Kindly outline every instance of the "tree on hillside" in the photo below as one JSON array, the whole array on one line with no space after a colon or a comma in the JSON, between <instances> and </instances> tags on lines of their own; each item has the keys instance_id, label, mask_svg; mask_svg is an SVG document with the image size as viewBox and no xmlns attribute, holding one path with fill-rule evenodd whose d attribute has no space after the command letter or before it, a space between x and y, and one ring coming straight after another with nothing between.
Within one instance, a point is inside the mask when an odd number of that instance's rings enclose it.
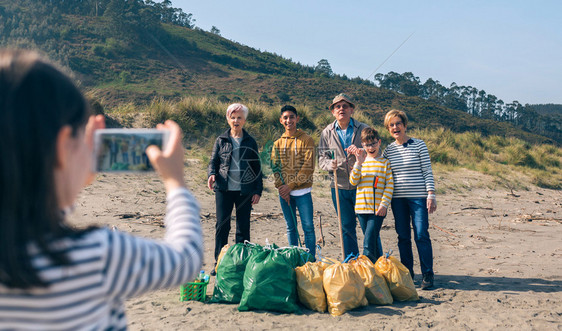
<instances>
[{"instance_id":1,"label":"tree on hillside","mask_svg":"<svg viewBox=\"0 0 562 331\"><path fill-rule=\"evenodd\" d=\"M331 66L328 61L327 59L321 59L315 68L315 72L319 73L319 74L324 76L331 77L333 76L333 72Z\"/></svg>"},{"instance_id":2,"label":"tree on hillside","mask_svg":"<svg viewBox=\"0 0 562 331\"><path fill-rule=\"evenodd\" d=\"M220 31L216 26L212 26L211 30L209 31L212 33L220 36L221 34L220 35Z\"/></svg>"},{"instance_id":3,"label":"tree on hillside","mask_svg":"<svg viewBox=\"0 0 562 331\"><path fill-rule=\"evenodd\" d=\"M408 96L418 96L420 92L420 81L419 77L417 77L411 72L407 72L402 75L402 79L400 81L400 92L401 92Z\"/></svg>"}]
</instances>

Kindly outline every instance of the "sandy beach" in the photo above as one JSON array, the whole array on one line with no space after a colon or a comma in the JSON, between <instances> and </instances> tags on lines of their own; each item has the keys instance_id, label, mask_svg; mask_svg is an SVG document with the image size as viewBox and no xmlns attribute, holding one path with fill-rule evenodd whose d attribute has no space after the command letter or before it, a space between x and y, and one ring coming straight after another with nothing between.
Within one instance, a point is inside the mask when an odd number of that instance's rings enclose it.
<instances>
[{"instance_id":1,"label":"sandy beach","mask_svg":"<svg viewBox=\"0 0 562 331\"><path fill-rule=\"evenodd\" d=\"M420 275L415 279L421 300L417 302L397 302L390 306L368 306L354 310L337 317L304 309L301 314L283 314L265 311L238 312L237 305L179 301L179 288L157 291L127 301L127 313L130 330L226 329L231 330L293 329L320 330L344 329L365 330L371 329L394 330L407 329L474 330L507 329L530 330L562 330L562 192L543 189L527 184L513 191L491 177L467 170L452 173L435 171L438 190L438 210L430 218L430 233L434 249L435 289L426 292L419 289ZM164 231L162 224L165 208L165 194L163 184L155 174L98 174L97 181L82 191L72 223L78 226L96 224L151 238L162 238ZM251 223L252 241L262 245L267 238L271 244L287 245L285 225L276 191L271 181L265 179L265 191L259 204L254 208ZM196 158L186 161L185 173L188 186L202 205L201 219L205 238L205 269L208 274L213 265L215 206L213 193L206 188L205 164ZM325 245L322 249L323 256L341 259L336 215L331 201L328 181L318 174L313 188L316 234L320 239L318 221L321 216ZM384 250L392 249L398 257L396 235L391 212L385 220L381 234ZM207 295L212 295L214 277L207 288ZM357 231L361 247L362 235L358 225ZM415 271L419 274L419 265L416 256ZM233 244L234 221L230 239Z\"/></svg>"}]
</instances>

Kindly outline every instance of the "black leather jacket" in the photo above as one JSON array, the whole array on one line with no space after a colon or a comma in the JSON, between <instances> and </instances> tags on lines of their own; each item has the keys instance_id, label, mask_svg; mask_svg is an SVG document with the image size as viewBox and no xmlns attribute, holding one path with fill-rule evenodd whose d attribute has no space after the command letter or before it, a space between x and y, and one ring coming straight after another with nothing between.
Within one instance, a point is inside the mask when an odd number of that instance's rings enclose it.
<instances>
[{"instance_id":1,"label":"black leather jacket","mask_svg":"<svg viewBox=\"0 0 562 331\"><path fill-rule=\"evenodd\" d=\"M240 145L241 192L242 195L251 194L257 194L261 196L263 189L263 184L260 160L256 141L243 128L243 136ZM228 176L233 148L230 136L230 129L228 129L216 139L209 164L208 169L208 177L215 175L214 191L227 191L228 187Z\"/></svg>"}]
</instances>

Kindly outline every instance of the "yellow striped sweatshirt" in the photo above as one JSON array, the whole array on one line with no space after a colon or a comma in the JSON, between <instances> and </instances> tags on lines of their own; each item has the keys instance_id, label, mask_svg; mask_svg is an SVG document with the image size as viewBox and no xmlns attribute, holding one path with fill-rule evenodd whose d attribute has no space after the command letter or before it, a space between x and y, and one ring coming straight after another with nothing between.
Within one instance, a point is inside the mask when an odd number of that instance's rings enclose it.
<instances>
[{"instance_id":1,"label":"yellow striped sweatshirt","mask_svg":"<svg viewBox=\"0 0 562 331\"><path fill-rule=\"evenodd\" d=\"M358 214L374 214L381 203L385 207L389 208L393 193L394 183L390 163L388 159L380 157L375 158L367 157L361 166L355 163L349 180L351 185L357 185L355 211ZM374 188L376 182L376 191Z\"/></svg>"}]
</instances>

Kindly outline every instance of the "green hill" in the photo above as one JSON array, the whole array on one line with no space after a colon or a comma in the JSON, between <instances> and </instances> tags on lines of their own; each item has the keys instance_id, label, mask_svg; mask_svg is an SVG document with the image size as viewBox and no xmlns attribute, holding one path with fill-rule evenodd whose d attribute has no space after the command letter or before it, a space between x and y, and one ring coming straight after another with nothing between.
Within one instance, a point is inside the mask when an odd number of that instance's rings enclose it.
<instances>
[{"instance_id":1,"label":"green hill","mask_svg":"<svg viewBox=\"0 0 562 331\"><path fill-rule=\"evenodd\" d=\"M0 0L0 45L39 49L69 69L85 90L108 109L126 103L144 105L156 98L178 100L185 96L208 97L225 103L234 101L257 102L276 109L280 103L296 103L308 107L312 118L322 116L328 122L327 107L332 97L341 92L352 94L362 115L370 117L374 123L382 122L384 113L393 107L405 110L411 119L411 128L445 128L454 132L476 131L484 135L512 136L534 143L562 143L558 136L543 136L520 129L508 123L476 117L422 98L376 87L373 82L357 78L352 79L318 70L314 67L302 65L278 55L261 51L193 27L190 15L172 7L170 2L157 3L150 1L99 0L63 1Z\"/></svg>"}]
</instances>

